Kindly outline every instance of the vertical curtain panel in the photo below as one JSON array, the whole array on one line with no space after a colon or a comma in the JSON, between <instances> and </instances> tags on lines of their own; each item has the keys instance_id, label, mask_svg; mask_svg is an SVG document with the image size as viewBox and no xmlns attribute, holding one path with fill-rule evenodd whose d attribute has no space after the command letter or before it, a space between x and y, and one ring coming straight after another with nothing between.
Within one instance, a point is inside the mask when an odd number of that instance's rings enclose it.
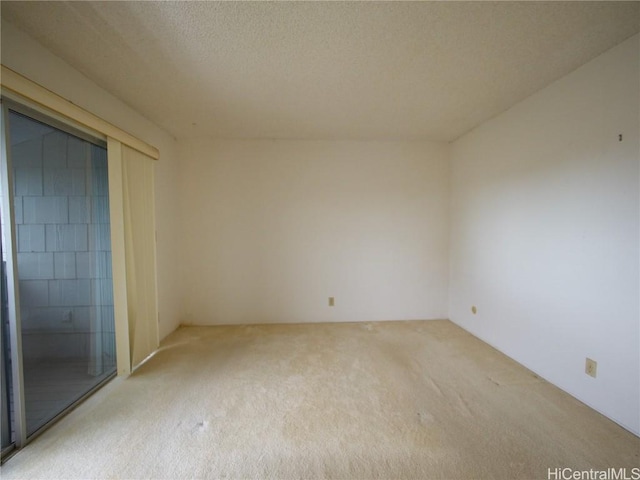
<instances>
[{"instance_id":1,"label":"vertical curtain panel","mask_svg":"<svg viewBox=\"0 0 640 480\"><path fill-rule=\"evenodd\" d=\"M118 374L127 374L158 347L158 329L154 189L154 159L131 148L114 139L108 138L108 155L114 293Z\"/></svg>"},{"instance_id":2,"label":"vertical curtain panel","mask_svg":"<svg viewBox=\"0 0 640 480\"><path fill-rule=\"evenodd\" d=\"M127 305L131 363L132 367L140 363L158 347L158 322L156 276L156 247L154 197L154 160L147 156L123 144L122 149L123 195L127 289Z\"/></svg>"}]
</instances>

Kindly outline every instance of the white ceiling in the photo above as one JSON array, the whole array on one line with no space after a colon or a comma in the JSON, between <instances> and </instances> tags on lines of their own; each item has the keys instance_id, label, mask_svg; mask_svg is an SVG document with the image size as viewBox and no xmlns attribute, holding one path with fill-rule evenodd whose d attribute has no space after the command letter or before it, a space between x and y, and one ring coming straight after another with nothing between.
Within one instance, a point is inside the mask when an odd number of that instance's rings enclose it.
<instances>
[{"instance_id":1,"label":"white ceiling","mask_svg":"<svg viewBox=\"0 0 640 480\"><path fill-rule=\"evenodd\" d=\"M2 17L26 32L92 80L177 137L359 139L426 139L451 141L634 34L640 30L640 2L624 2L198 2L13 2L1 1Z\"/></svg>"}]
</instances>

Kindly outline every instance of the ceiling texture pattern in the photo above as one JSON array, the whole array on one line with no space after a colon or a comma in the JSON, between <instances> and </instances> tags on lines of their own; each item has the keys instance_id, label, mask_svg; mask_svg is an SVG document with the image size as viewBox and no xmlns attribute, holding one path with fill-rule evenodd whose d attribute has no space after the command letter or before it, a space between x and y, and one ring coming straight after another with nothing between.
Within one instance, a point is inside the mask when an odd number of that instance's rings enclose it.
<instances>
[{"instance_id":1,"label":"ceiling texture pattern","mask_svg":"<svg viewBox=\"0 0 640 480\"><path fill-rule=\"evenodd\" d=\"M355 139L421 139L451 141L640 31L640 2L198 2L15 2L1 1L2 18L22 30L94 81L179 139L199 137L238 138Z\"/></svg>"}]
</instances>

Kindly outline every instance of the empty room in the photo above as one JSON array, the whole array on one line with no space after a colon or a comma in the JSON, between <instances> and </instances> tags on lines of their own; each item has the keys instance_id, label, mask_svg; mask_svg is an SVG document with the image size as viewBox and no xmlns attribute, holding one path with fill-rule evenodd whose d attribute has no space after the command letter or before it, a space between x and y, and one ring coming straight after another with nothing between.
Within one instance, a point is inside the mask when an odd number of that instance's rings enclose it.
<instances>
[{"instance_id":1,"label":"empty room","mask_svg":"<svg viewBox=\"0 0 640 480\"><path fill-rule=\"evenodd\" d=\"M640 479L640 2L207 2L183 1L29 2L1 1L0 198L2 270L1 384L2 479L332 478L337 479Z\"/></svg>"}]
</instances>

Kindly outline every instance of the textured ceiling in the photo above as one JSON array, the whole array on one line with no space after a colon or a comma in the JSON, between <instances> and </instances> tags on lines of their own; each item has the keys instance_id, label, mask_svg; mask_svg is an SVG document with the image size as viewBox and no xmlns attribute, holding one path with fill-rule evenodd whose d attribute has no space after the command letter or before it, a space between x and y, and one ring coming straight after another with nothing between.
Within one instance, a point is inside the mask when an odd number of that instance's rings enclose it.
<instances>
[{"instance_id":1,"label":"textured ceiling","mask_svg":"<svg viewBox=\"0 0 640 480\"><path fill-rule=\"evenodd\" d=\"M95 82L180 139L201 136L235 138L405 139L452 140L537 91L640 30L640 2L282 2L15 2L1 1L2 17L27 33Z\"/></svg>"}]
</instances>

